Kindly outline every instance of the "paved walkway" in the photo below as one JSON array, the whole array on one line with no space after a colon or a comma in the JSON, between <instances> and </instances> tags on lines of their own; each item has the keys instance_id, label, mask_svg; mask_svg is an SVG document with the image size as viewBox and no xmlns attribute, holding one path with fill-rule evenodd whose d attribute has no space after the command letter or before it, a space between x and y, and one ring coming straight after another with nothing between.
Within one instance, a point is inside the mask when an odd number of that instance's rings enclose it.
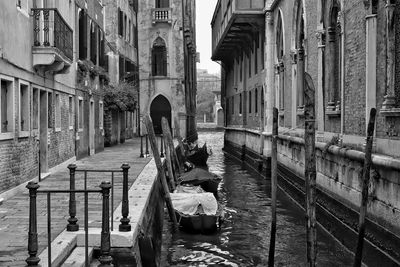
<instances>
[{"instance_id":1,"label":"paved walkway","mask_svg":"<svg viewBox=\"0 0 400 267\"><path fill-rule=\"evenodd\" d=\"M27 245L29 220L29 199L27 188L24 192L4 201L0 208L0 266L26 266L25 260L28 256ZM129 170L129 187L131 186L147 163L150 161L150 158L140 158L140 139L129 139L126 143L106 149L104 151L76 162L78 169L119 169L123 163L128 163L131 167ZM52 221L51 230L52 240L65 229L68 217L68 204L69 194L57 194L51 196L51 217ZM37 200L39 254L47 245L47 200L45 194L39 194ZM39 183L40 189L69 189L69 169L64 170L53 173L44 180ZM101 204L102 199L100 194L93 193L89 195L89 227L100 227L101 223ZM111 181L111 173L92 173L88 174L87 185L88 189L99 189L100 181ZM115 173L114 180L114 209L118 206L121 201L122 195L122 173ZM77 195L77 213L78 223L82 229L84 222L83 212L84 208L84 200L83 195ZM84 185L83 173L77 173L76 178L76 189L83 189ZM118 225L114 225L114 229L118 229Z\"/></svg>"}]
</instances>

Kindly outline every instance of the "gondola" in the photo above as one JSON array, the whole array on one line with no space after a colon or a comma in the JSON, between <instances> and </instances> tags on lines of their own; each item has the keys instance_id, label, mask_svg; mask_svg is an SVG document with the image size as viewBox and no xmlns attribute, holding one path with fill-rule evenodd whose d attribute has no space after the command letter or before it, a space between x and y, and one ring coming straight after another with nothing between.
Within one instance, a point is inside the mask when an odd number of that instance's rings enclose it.
<instances>
[{"instance_id":1,"label":"gondola","mask_svg":"<svg viewBox=\"0 0 400 267\"><path fill-rule=\"evenodd\" d=\"M194 165L199 166L207 166L207 162L208 158L210 155L210 153L208 152L206 143L200 148L197 146L193 149L186 152L187 153L186 156L187 160L193 163Z\"/></svg>"},{"instance_id":2,"label":"gondola","mask_svg":"<svg viewBox=\"0 0 400 267\"><path fill-rule=\"evenodd\" d=\"M193 233L210 234L216 231L222 222L223 218L223 209L219 203L218 203L213 194L205 192L198 186L178 186L174 193L171 193L171 198L179 226L183 230L187 232Z\"/></svg>"},{"instance_id":3,"label":"gondola","mask_svg":"<svg viewBox=\"0 0 400 267\"><path fill-rule=\"evenodd\" d=\"M215 193L216 194L218 190L218 186L222 179L217 175L210 172L201 168L195 168L190 171L185 173L179 178L178 182L181 184L190 184L196 186L200 186L207 192Z\"/></svg>"}]
</instances>

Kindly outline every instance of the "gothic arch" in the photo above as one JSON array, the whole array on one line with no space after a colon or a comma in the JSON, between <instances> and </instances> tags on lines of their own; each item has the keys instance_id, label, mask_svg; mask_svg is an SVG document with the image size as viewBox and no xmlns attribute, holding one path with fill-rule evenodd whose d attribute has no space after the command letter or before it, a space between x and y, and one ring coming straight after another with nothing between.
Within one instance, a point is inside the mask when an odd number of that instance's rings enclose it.
<instances>
[{"instance_id":1,"label":"gothic arch","mask_svg":"<svg viewBox=\"0 0 400 267\"><path fill-rule=\"evenodd\" d=\"M160 37L157 37L153 42L151 50L152 58L152 76L167 76L167 48L166 43L164 39Z\"/></svg>"},{"instance_id":2,"label":"gothic arch","mask_svg":"<svg viewBox=\"0 0 400 267\"><path fill-rule=\"evenodd\" d=\"M172 126L171 122L172 112L172 108L170 102L164 95L160 94L159 94L151 101L150 108L150 116L152 119L154 130L156 134L161 134L162 132L161 121L162 117L166 117L169 123L170 127Z\"/></svg>"}]
</instances>

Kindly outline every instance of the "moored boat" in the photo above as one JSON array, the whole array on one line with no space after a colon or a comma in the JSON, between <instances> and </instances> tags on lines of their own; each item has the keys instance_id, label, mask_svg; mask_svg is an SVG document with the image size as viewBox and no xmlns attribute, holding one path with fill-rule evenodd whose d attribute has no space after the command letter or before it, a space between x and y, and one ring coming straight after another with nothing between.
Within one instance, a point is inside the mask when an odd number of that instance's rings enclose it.
<instances>
[{"instance_id":1,"label":"moored boat","mask_svg":"<svg viewBox=\"0 0 400 267\"><path fill-rule=\"evenodd\" d=\"M218 186L222 179L217 175L210 172L201 168L195 168L190 171L183 174L179 179L179 183L182 184L189 184L197 186L197 185L201 186L204 190L208 192L217 193L218 189Z\"/></svg>"},{"instance_id":2,"label":"moored boat","mask_svg":"<svg viewBox=\"0 0 400 267\"><path fill-rule=\"evenodd\" d=\"M196 187L187 188L183 187L178 189L173 193L171 193L171 198L175 212L180 228L185 231L195 233L210 234L216 231L222 220L223 214L223 210L221 206L217 201L212 193L202 192L202 188ZM184 192L186 193L179 193L176 191Z\"/></svg>"}]
</instances>

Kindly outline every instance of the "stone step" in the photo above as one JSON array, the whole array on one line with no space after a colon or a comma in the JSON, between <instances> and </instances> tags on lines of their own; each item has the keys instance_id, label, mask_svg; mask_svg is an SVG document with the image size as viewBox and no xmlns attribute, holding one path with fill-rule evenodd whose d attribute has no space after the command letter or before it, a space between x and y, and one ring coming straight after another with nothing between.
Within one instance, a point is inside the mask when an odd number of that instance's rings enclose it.
<instances>
[{"instance_id":1,"label":"stone step","mask_svg":"<svg viewBox=\"0 0 400 267\"><path fill-rule=\"evenodd\" d=\"M70 232L64 231L52 241L51 246L51 266L60 266L63 261L68 257L77 245L77 236L75 232ZM48 247L39 255L41 267L48 267Z\"/></svg>"},{"instance_id":2,"label":"stone step","mask_svg":"<svg viewBox=\"0 0 400 267\"><path fill-rule=\"evenodd\" d=\"M85 247L76 247L65 261L61 266L64 267L81 267L85 266ZM93 247L89 247L88 250L88 257L89 263L92 261Z\"/></svg>"}]
</instances>

